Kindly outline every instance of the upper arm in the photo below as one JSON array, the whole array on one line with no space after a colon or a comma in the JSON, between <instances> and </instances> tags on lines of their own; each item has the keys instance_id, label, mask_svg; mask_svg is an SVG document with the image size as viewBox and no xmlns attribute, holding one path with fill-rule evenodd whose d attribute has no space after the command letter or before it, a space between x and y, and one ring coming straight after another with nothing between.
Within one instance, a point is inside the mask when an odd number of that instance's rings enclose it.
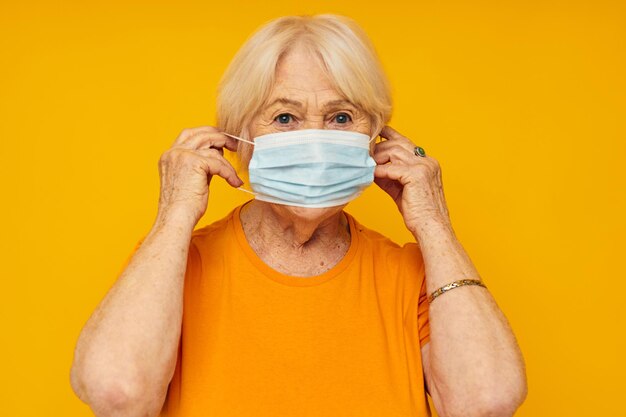
<instances>
[{"instance_id":1,"label":"upper arm","mask_svg":"<svg viewBox=\"0 0 626 417\"><path fill-rule=\"evenodd\" d=\"M430 341L421 348L422 362L425 383L426 391L430 396L435 409L439 416L449 415L447 410L450 401L444 401L440 393L437 389L437 385L435 383L430 352ZM451 415L470 415L463 413L459 414L453 413Z\"/></svg>"}]
</instances>

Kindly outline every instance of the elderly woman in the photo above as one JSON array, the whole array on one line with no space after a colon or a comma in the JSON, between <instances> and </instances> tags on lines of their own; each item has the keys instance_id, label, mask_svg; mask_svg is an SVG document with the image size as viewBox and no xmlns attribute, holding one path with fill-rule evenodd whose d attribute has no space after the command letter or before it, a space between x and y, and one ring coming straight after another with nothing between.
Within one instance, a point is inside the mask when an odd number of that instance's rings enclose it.
<instances>
[{"instance_id":1,"label":"elderly woman","mask_svg":"<svg viewBox=\"0 0 626 417\"><path fill-rule=\"evenodd\" d=\"M427 393L440 416L511 416L523 401L527 391L523 359L511 329L452 229L443 193L438 161L388 125L392 108L388 84L370 41L353 20L333 15L279 18L264 26L245 43L226 72L220 86L217 127L205 126L184 130L160 160L161 191L157 217L149 234L139 243L120 276L81 331L70 376L73 389L100 416L420 416L430 416ZM400 246L362 225L343 208L373 182L391 196L416 241ZM216 174L233 186L253 193L255 197L215 223L193 231L208 206L210 182ZM249 171L248 185L224 156L224 149L237 153L243 168Z\"/></svg>"}]
</instances>

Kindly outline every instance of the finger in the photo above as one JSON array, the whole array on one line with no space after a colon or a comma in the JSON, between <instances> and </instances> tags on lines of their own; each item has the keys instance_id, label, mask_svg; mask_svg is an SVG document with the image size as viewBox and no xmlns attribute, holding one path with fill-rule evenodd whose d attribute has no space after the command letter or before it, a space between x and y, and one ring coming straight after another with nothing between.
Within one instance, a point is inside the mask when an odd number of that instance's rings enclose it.
<instances>
[{"instance_id":1,"label":"finger","mask_svg":"<svg viewBox=\"0 0 626 417\"><path fill-rule=\"evenodd\" d=\"M413 150L415 146L415 144L409 140L405 138L403 139L386 139L376 144L376 148L384 149L390 147L396 146L399 145L403 146L408 150Z\"/></svg>"},{"instance_id":2,"label":"finger","mask_svg":"<svg viewBox=\"0 0 626 417\"><path fill-rule=\"evenodd\" d=\"M230 136L228 136L221 132L222 135L226 137L226 141L224 147L233 152L237 152L238 151L239 141Z\"/></svg>"},{"instance_id":3,"label":"finger","mask_svg":"<svg viewBox=\"0 0 626 417\"><path fill-rule=\"evenodd\" d=\"M238 176L234 167L221 155L217 149L211 149L200 149L193 152L201 156L209 163L212 170L209 174L216 174L221 176L233 185L242 185L238 182L244 183Z\"/></svg>"},{"instance_id":4,"label":"finger","mask_svg":"<svg viewBox=\"0 0 626 417\"><path fill-rule=\"evenodd\" d=\"M374 150L374 157L379 154L382 155L389 154L394 155L398 158L402 158L404 160L408 163L412 163L415 157L414 150L414 145L411 143L405 143L397 141L387 141L379 144Z\"/></svg>"},{"instance_id":5,"label":"finger","mask_svg":"<svg viewBox=\"0 0 626 417\"><path fill-rule=\"evenodd\" d=\"M413 165L420 162L413 153L402 146L396 145L382 150L378 150L374 153L373 158L377 164L396 163L401 163L407 165Z\"/></svg>"},{"instance_id":6,"label":"finger","mask_svg":"<svg viewBox=\"0 0 626 417\"><path fill-rule=\"evenodd\" d=\"M193 152L204 158L209 166L209 173L212 175L218 175L225 179L231 186L236 187L243 185L243 181L238 176L233 166L215 149L200 149Z\"/></svg>"},{"instance_id":7,"label":"finger","mask_svg":"<svg viewBox=\"0 0 626 417\"><path fill-rule=\"evenodd\" d=\"M410 140L391 127L387 125L385 126L384 126L380 133L380 136L387 139L394 140L405 140L410 142Z\"/></svg>"},{"instance_id":8,"label":"finger","mask_svg":"<svg viewBox=\"0 0 626 417\"><path fill-rule=\"evenodd\" d=\"M201 147L196 150L206 150L211 149L216 151L221 155L223 156L224 154L223 148L217 148L219 147L213 148L209 146L204 146L206 147Z\"/></svg>"},{"instance_id":9,"label":"finger","mask_svg":"<svg viewBox=\"0 0 626 417\"><path fill-rule=\"evenodd\" d=\"M406 165L390 164L385 164L376 166L374 173L375 178L388 179L394 180L399 182L404 186L413 180L412 176L411 167Z\"/></svg>"},{"instance_id":10,"label":"finger","mask_svg":"<svg viewBox=\"0 0 626 417\"><path fill-rule=\"evenodd\" d=\"M177 138L172 146L178 145L184 142L196 134L200 132L218 132L218 129L212 126L199 126L199 127L183 129Z\"/></svg>"},{"instance_id":11,"label":"finger","mask_svg":"<svg viewBox=\"0 0 626 417\"><path fill-rule=\"evenodd\" d=\"M236 153L238 145L236 140L230 137L225 135L221 132L217 132L215 133L201 133L196 136L198 141L198 148L207 146L221 148L225 148Z\"/></svg>"},{"instance_id":12,"label":"finger","mask_svg":"<svg viewBox=\"0 0 626 417\"><path fill-rule=\"evenodd\" d=\"M179 146L189 149L212 148L222 148L224 147L232 151L237 151L237 144L235 140L219 132L213 132L201 131L187 138L187 139L178 145Z\"/></svg>"}]
</instances>

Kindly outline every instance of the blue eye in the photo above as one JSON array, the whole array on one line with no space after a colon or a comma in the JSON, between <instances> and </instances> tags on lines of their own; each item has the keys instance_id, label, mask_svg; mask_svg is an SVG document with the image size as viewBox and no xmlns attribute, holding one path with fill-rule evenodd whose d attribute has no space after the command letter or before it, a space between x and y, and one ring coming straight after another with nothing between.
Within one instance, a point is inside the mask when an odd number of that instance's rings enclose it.
<instances>
[{"instance_id":1,"label":"blue eye","mask_svg":"<svg viewBox=\"0 0 626 417\"><path fill-rule=\"evenodd\" d=\"M340 124L344 124L349 122L350 120L351 122L351 118L348 114L344 113L340 113L335 116L335 121Z\"/></svg>"},{"instance_id":2,"label":"blue eye","mask_svg":"<svg viewBox=\"0 0 626 417\"><path fill-rule=\"evenodd\" d=\"M279 115L274 119L277 121L281 124L288 124L292 119L292 115L291 115L287 113L284 113Z\"/></svg>"}]
</instances>

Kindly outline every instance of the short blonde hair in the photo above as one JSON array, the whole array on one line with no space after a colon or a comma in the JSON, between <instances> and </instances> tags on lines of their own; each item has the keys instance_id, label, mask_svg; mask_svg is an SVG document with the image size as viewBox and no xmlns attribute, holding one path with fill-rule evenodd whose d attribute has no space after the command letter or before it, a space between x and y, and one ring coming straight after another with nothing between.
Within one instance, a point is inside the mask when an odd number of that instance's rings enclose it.
<instances>
[{"instance_id":1,"label":"short blonde hair","mask_svg":"<svg viewBox=\"0 0 626 417\"><path fill-rule=\"evenodd\" d=\"M261 27L244 43L227 68L219 84L217 102L217 127L223 131L250 140L249 129L250 122L266 103L274 86L276 70L280 58L296 44L307 46L320 61L329 78L339 93L370 116L373 129L371 134L378 133L391 117L392 103L389 83L373 45L363 30L351 19L340 15L322 14L311 16L288 16L275 19ZM246 169L252 153L252 145L240 142L237 154L242 167Z\"/></svg>"}]
</instances>

